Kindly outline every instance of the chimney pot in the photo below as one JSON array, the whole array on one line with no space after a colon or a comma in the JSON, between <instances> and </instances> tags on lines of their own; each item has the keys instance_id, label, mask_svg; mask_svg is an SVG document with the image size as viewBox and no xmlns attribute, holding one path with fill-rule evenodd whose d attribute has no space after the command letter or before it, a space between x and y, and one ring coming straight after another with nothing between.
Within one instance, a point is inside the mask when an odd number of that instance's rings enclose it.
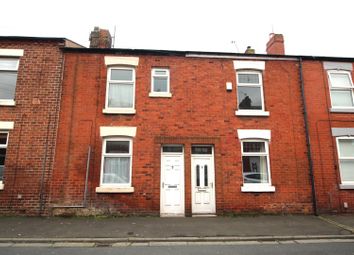
<instances>
[{"instance_id":1,"label":"chimney pot","mask_svg":"<svg viewBox=\"0 0 354 255\"><path fill-rule=\"evenodd\" d=\"M245 54L255 54L255 49L252 49L251 46L247 46L247 48L245 52Z\"/></svg>"},{"instance_id":2,"label":"chimney pot","mask_svg":"<svg viewBox=\"0 0 354 255\"><path fill-rule=\"evenodd\" d=\"M112 40L109 30L103 29L98 28L100 27L94 27L94 29L90 34L90 39L89 37L90 43L90 48L111 48Z\"/></svg>"}]
</instances>

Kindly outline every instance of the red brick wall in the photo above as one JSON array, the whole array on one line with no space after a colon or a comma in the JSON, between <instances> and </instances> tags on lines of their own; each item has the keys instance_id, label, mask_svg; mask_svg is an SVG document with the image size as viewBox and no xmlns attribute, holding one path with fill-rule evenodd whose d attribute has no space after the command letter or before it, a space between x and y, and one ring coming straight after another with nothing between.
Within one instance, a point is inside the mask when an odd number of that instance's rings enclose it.
<instances>
[{"instance_id":1,"label":"red brick wall","mask_svg":"<svg viewBox=\"0 0 354 255\"><path fill-rule=\"evenodd\" d=\"M139 64L136 70L136 115L105 115L101 112L104 107L107 71L103 54L65 52L65 65L62 98L55 164L52 181L51 198L52 205L81 205L83 200L88 146L92 147L88 191L88 208L107 213L159 213L160 193L160 145L166 143L179 143L185 146L185 204L187 214L191 213L190 154L191 144L211 144L215 145L216 205L218 213L237 212L311 212L311 191L306 153L303 111L301 103L299 76L297 63L292 61L267 61L264 76L264 89L266 110L270 112L270 117L235 117L236 104L235 77L232 60L189 58L174 56L139 56ZM133 143L133 166L132 183L136 191L131 194L96 194L95 188L99 186L102 141L99 135L99 126L137 126L137 133ZM242 168L240 142L237 137L237 129L271 129L270 160L272 183L276 188L276 193L242 193ZM151 68L160 66L170 68L172 98L149 98L150 90ZM227 92L225 85L230 80L233 84L233 92Z\"/></svg>"},{"instance_id":2,"label":"red brick wall","mask_svg":"<svg viewBox=\"0 0 354 255\"><path fill-rule=\"evenodd\" d=\"M354 129L354 117L352 113L331 113L329 109L331 108L329 89L326 70L324 70L322 62L318 61L305 61L303 66L305 89L309 123L312 154L314 166L314 173L315 177L318 206L320 212L354 212L354 192L351 190L339 190L340 178L336 144L334 138L331 133L331 128L335 127L340 128L350 127ZM344 201L348 203L349 208L345 209L343 206ZM354 77L354 72L351 76Z\"/></svg>"},{"instance_id":3,"label":"red brick wall","mask_svg":"<svg viewBox=\"0 0 354 255\"><path fill-rule=\"evenodd\" d=\"M0 39L0 49L24 49L24 55L20 59L15 99L17 106L0 106L0 121L14 121L14 129L10 131L5 166L4 179L5 189L0 191L0 214L20 214L35 215L39 214L42 172L44 179L42 190L42 201L44 206L48 199L49 187L49 182L54 155L54 150L60 99L60 86L61 78L62 54L58 47L59 41L10 40ZM46 213L46 207L43 206L43 212Z\"/></svg>"}]
</instances>

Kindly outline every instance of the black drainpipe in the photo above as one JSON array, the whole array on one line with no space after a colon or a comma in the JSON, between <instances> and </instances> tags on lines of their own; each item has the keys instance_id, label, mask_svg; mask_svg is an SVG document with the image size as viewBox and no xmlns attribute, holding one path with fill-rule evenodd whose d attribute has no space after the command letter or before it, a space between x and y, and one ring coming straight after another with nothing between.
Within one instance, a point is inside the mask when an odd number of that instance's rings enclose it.
<instances>
[{"instance_id":1,"label":"black drainpipe","mask_svg":"<svg viewBox=\"0 0 354 255\"><path fill-rule=\"evenodd\" d=\"M300 56L299 61L299 75L301 87L301 94L304 111L305 130L306 136L307 151L307 155L309 163L309 170L310 178L312 193L312 198L313 210L315 215L318 216L317 203L314 174L313 171L313 163L311 151L310 137L309 134L308 119L306 103L303 76L302 63L302 59Z\"/></svg>"}]
</instances>

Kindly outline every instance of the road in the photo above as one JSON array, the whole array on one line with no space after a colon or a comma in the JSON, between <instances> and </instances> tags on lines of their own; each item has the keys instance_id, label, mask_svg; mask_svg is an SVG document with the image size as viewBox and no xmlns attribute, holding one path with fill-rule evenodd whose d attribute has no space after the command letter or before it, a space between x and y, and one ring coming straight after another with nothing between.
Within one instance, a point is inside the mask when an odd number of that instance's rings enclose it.
<instances>
[{"instance_id":1,"label":"road","mask_svg":"<svg viewBox=\"0 0 354 255\"><path fill-rule=\"evenodd\" d=\"M328 255L354 255L354 241L344 242L322 242L320 241L316 243L272 243L264 244L232 245L217 245L213 244L195 245L153 246L145 247L140 246L114 247L61 247L57 248L51 247L0 247L0 255L72 255L98 255L157 255L186 255L190 254L207 255L269 255Z\"/></svg>"}]
</instances>

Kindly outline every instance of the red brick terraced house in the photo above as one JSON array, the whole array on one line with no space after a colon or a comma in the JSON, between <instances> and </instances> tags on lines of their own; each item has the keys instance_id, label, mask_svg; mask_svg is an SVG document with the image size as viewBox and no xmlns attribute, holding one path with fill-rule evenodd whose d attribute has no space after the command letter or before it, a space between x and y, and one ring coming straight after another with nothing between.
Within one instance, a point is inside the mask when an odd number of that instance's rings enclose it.
<instances>
[{"instance_id":1,"label":"red brick terraced house","mask_svg":"<svg viewBox=\"0 0 354 255\"><path fill-rule=\"evenodd\" d=\"M62 38L17 37L1 36L0 41L0 214L18 214L31 215L46 214L51 176L54 156L59 113L63 60L63 54L60 48L65 46L82 47L69 40Z\"/></svg>"},{"instance_id":2,"label":"red brick terraced house","mask_svg":"<svg viewBox=\"0 0 354 255\"><path fill-rule=\"evenodd\" d=\"M55 43L55 55L47 54L45 40L35 46L41 47L36 54L29 56L24 45L0 44L0 53L3 48L14 49L17 55L3 58L19 59L19 68L9 71L18 73L14 105L6 99L0 107L0 159L3 164L0 198L0 213L53 215L128 214L151 214L165 216L216 215L232 213L297 213L354 212L354 142L353 59L347 58L296 56L285 55L283 35L272 34L267 45L267 54L257 54L250 48L243 54L230 53L119 49L110 48L111 39L108 31L96 28L90 35L91 48L81 48L56 39L49 42ZM9 70L0 70L0 90L8 85L1 81L1 73Z\"/></svg>"}]
</instances>

